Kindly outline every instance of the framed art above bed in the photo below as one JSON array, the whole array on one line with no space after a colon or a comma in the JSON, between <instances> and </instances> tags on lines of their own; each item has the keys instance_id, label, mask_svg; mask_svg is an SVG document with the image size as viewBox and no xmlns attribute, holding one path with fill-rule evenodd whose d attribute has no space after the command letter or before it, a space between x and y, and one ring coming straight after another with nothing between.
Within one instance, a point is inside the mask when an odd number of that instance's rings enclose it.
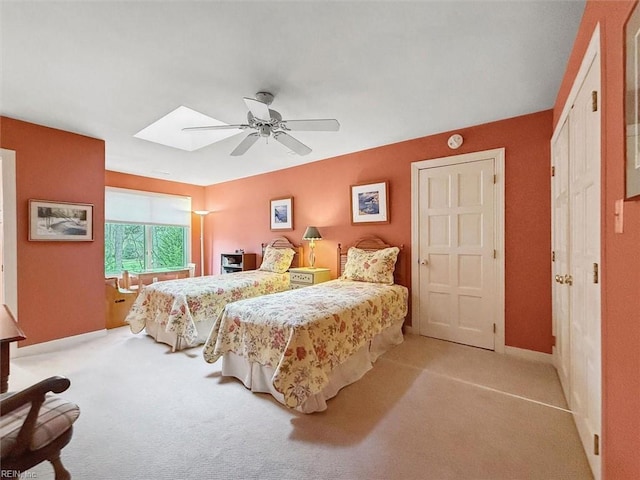
<instances>
[{"instance_id":1,"label":"framed art above bed","mask_svg":"<svg viewBox=\"0 0 640 480\"><path fill-rule=\"evenodd\" d=\"M270 202L270 227L271 231L288 231L293 230L293 197L273 199Z\"/></svg>"},{"instance_id":2,"label":"framed art above bed","mask_svg":"<svg viewBox=\"0 0 640 480\"><path fill-rule=\"evenodd\" d=\"M380 224L389 223L389 208L387 195L388 191L388 181L383 182L355 185L351 185L351 225L374 224Z\"/></svg>"}]
</instances>

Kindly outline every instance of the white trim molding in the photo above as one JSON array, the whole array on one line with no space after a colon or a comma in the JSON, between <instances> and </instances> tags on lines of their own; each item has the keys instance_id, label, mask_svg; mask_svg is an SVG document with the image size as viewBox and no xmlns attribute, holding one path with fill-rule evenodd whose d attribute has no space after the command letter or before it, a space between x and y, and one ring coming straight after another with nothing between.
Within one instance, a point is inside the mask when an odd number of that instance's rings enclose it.
<instances>
[{"instance_id":1,"label":"white trim molding","mask_svg":"<svg viewBox=\"0 0 640 480\"><path fill-rule=\"evenodd\" d=\"M553 366L554 362L552 354L514 347L509 346L505 346L505 354L510 355L527 360L545 363Z\"/></svg>"},{"instance_id":2,"label":"white trim molding","mask_svg":"<svg viewBox=\"0 0 640 480\"><path fill-rule=\"evenodd\" d=\"M100 330L54 340L37 344L14 348L11 349L11 358L17 358L27 356L66 350L70 348L91 340L102 337L107 335L107 330L105 329Z\"/></svg>"}]
</instances>

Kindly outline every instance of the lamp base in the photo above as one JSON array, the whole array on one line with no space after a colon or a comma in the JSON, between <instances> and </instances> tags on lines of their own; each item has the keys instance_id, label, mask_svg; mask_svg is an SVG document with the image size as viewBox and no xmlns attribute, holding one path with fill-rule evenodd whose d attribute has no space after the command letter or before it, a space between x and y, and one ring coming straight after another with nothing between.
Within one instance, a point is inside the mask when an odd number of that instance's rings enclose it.
<instances>
[{"instance_id":1,"label":"lamp base","mask_svg":"<svg viewBox=\"0 0 640 480\"><path fill-rule=\"evenodd\" d=\"M316 268L314 267L315 261L315 257L314 248L312 244L310 245L309 264L309 268Z\"/></svg>"}]
</instances>

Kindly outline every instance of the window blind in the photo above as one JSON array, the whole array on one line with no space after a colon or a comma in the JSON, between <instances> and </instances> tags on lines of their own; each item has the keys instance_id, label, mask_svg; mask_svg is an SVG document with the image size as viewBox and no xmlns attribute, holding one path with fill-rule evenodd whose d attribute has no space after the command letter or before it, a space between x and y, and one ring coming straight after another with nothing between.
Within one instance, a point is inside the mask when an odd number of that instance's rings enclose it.
<instances>
[{"instance_id":1,"label":"window blind","mask_svg":"<svg viewBox=\"0 0 640 480\"><path fill-rule=\"evenodd\" d=\"M189 227L191 223L191 198L182 196L155 193L109 187L105 191L105 222L111 222L183 226Z\"/></svg>"}]
</instances>

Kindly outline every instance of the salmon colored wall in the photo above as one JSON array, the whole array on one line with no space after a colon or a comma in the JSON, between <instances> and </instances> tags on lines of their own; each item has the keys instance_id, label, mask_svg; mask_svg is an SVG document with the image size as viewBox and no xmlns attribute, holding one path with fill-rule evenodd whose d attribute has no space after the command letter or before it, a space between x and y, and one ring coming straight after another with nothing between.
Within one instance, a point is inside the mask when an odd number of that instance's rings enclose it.
<instances>
[{"instance_id":1,"label":"salmon colored wall","mask_svg":"<svg viewBox=\"0 0 640 480\"><path fill-rule=\"evenodd\" d=\"M624 202L624 234L614 234L614 201L624 198L625 191L624 58L624 25L637 2L633 1L588 1L583 18L554 110L554 125L558 121L596 24L600 23L602 78L602 216L602 304L603 474L604 479L640 479L640 257L638 250L640 243L640 199Z\"/></svg>"},{"instance_id":2,"label":"salmon colored wall","mask_svg":"<svg viewBox=\"0 0 640 480\"><path fill-rule=\"evenodd\" d=\"M0 140L2 148L16 151L16 160L18 300L18 320L27 338L20 346L28 345L103 329L105 328L103 239L104 233L104 182L105 146L104 141L8 118L0 117ZM94 242L28 242L28 199L36 199L94 204L93 220Z\"/></svg>"},{"instance_id":3,"label":"salmon colored wall","mask_svg":"<svg viewBox=\"0 0 640 480\"><path fill-rule=\"evenodd\" d=\"M106 186L131 189L150 192L187 196L190 196L192 200L192 210L204 210L204 187L184 183L162 180L110 171L105 171L105 182ZM200 275L200 217L192 213L191 224L192 222L191 239L191 261L196 264L196 275ZM205 274L210 274L211 272L207 267L209 259L211 258L211 246L210 242L205 242L204 248L205 258Z\"/></svg>"},{"instance_id":4,"label":"salmon colored wall","mask_svg":"<svg viewBox=\"0 0 640 480\"><path fill-rule=\"evenodd\" d=\"M278 234L269 229L269 202L271 198L294 197L294 230L283 234L295 243L300 243L306 226L316 225L324 239L316 244L316 265L330 267L336 276L336 247L339 242L346 246L366 234L377 234L390 244L404 244L408 267L404 284L410 287L411 229L411 162L504 147L506 151L506 257L506 345L551 353L550 218L550 188L549 165L552 110L527 115L458 130L464 137L464 145L454 152L446 146L451 132L420 138L248 178L206 187L206 206L215 212L210 215L208 234L213 236L214 271L219 271L219 255L242 247L248 252L260 253L260 245ZM375 182L389 180L390 224L375 226L351 226L350 221L350 185ZM309 245L303 241L307 256Z\"/></svg>"}]
</instances>

